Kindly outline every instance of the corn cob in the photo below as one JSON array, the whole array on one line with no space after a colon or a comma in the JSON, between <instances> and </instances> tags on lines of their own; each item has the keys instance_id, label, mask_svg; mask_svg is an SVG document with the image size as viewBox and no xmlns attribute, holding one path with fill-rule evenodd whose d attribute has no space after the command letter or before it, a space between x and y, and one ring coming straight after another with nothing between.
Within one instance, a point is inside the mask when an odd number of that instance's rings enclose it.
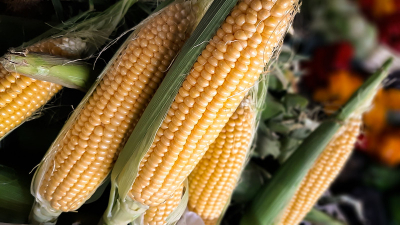
<instances>
[{"instance_id":1,"label":"corn cob","mask_svg":"<svg viewBox=\"0 0 400 225\"><path fill-rule=\"evenodd\" d=\"M189 202L188 206L190 210L195 212L202 218L206 225L210 225L215 224L220 217L226 204L229 204L229 200L238 180L239 175L245 161L250 145L252 133L253 112L248 104L248 101L244 101L237 109L219 134L217 139L210 146L206 153L189 176Z\"/></svg>"},{"instance_id":2,"label":"corn cob","mask_svg":"<svg viewBox=\"0 0 400 225\"><path fill-rule=\"evenodd\" d=\"M76 209L84 202L108 174L121 148L127 139L166 72L168 67L184 42L188 35L192 18L189 4L183 3L172 5L144 24L138 33L136 38L130 42L124 51L120 54L86 103L82 111L65 136L55 151L53 163L49 163L39 189L39 193L55 210L68 211Z\"/></svg>"},{"instance_id":3,"label":"corn cob","mask_svg":"<svg viewBox=\"0 0 400 225\"><path fill-rule=\"evenodd\" d=\"M360 128L361 120L361 116L365 110L369 108L374 97L382 81L387 75L393 59L388 59L380 69L366 80L362 85L353 95L347 103L328 120L322 122L301 144L297 149L279 169L267 185L263 186L243 216L240 222L241 225L282 224L288 225L293 224L298 224L307 212L314 204L317 199L326 189L338 173L350 154Z\"/></svg>"},{"instance_id":4,"label":"corn cob","mask_svg":"<svg viewBox=\"0 0 400 225\"><path fill-rule=\"evenodd\" d=\"M169 214L176 208L181 200L183 188L182 184L174 193L172 196L163 203L157 206L150 207L146 212L144 215L144 225L164 225L166 224L166 220Z\"/></svg>"},{"instance_id":5,"label":"corn cob","mask_svg":"<svg viewBox=\"0 0 400 225\"><path fill-rule=\"evenodd\" d=\"M280 224L285 225L298 225L306 215L312 208L319 198L329 187L341 170L352 152L360 130L361 120L361 116L352 116L338 131L334 138L327 146L306 176L302 181L299 187L284 213L282 218Z\"/></svg>"},{"instance_id":6,"label":"corn cob","mask_svg":"<svg viewBox=\"0 0 400 225\"><path fill-rule=\"evenodd\" d=\"M20 124L34 112L42 106L56 94L63 87L60 85L27 77L14 72L12 73L6 71L0 63L0 69L2 73L0 80L0 138L7 134L11 130ZM26 48L30 51L51 54L56 56L75 57L77 53L72 53L67 49L68 38L59 38L57 39L51 39L40 42L33 46ZM60 48L60 47L57 43L65 41L63 46L65 49Z\"/></svg>"},{"instance_id":7,"label":"corn cob","mask_svg":"<svg viewBox=\"0 0 400 225\"><path fill-rule=\"evenodd\" d=\"M245 95L247 90L252 86L261 74L265 64L272 56L275 49L281 42L290 22L292 10L296 1L292 0L264 1L256 0L243 0L236 6L198 58L179 91L155 137L154 142L140 163L138 174L129 193L132 199L149 206L158 205L170 196L189 174L200 160L208 147L216 138Z\"/></svg>"}]
</instances>

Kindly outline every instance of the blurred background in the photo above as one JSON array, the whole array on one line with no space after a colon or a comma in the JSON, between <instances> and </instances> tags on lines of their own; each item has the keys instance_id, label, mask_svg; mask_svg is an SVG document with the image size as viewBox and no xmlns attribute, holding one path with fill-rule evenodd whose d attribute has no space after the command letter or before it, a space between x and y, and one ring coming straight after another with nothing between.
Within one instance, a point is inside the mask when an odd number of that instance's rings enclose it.
<instances>
[{"instance_id":1,"label":"blurred background","mask_svg":"<svg viewBox=\"0 0 400 225\"><path fill-rule=\"evenodd\" d=\"M281 55L270 67L270 87L259 128L252 159L247 165L222 224L236 224L246 204L252 199L260 186L267 182L277 169L293 152L305 137L324 119L344 104L356 89L390 56L394 58L391 74L376 97L370 109L363 117L364 125L353 154L338 178L306 218L303 224L337 225L341 224L400 225L400 79L400 0L303 0L300 12L297 16L281 50ZM70 114L85 94L79 91L66 88L38 113L35 118L25 123L0 142L0 222L25 223L31 206L25 202L33 201L29 189L34 167L38 164ZM101 11L113 4L115 0L0 0L0 55L6 53L9 48L16 47L42 33L52 26L90 9ZM107 205L108 185L103 185L90 201L77 212L63 214L57 224L95 224ZM141 2L134 5L127 14L124 21L114 33L111 40L138 23L154 9L158 2ZM100 72L124 40L124 36L102 54L94 68ZM13 198L15 203L4 205L6 198Z\"/></svg>"}]
</instances>

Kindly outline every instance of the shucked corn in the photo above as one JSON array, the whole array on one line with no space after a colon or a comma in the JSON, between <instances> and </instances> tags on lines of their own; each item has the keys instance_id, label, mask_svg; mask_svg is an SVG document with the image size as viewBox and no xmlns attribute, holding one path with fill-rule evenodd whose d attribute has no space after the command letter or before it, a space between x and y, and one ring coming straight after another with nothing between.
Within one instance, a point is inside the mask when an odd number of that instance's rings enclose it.
<instances>
[{"instance_id":1,"label":"shucked corn","mask_svg":"<svg viewBox=\"0 0 400 225\"><path fill-rule=\"evenodd\" d=\"M20 124L33 113L53 97L63 86L56 84L27 77L14 72L12 73L6 71L0 63L0 138L7 134L11 130ZM75 51L70 51L68 45L71 44L69 38L47 39L27 48L30 52L37 52L51 54L55 56L62 56L70 58L79 58L79 52Z\"/></svg>"},{"instance_id":2,"label":"shucked corn","mask_svg":"<svg viewBox=\"0 0 400 225\"><path fill-rule=\"evenodd\" d=\"M111 67L95 90L78 117L56 149L52 163L48 164L47 170L40 185L39 193L55 209L65 211L77 209L109 173L119 151L123 146L158 86L162 80L170 64L188 36L193 18L190 5L185 3L171 5L143 25L134 40L132 40Z\"/></svg>"},{"instance_id":3,"label":"shucked corn","mask_svg":"<svg viewBox=\"0 0 400 225\"><path fill-rule=\"evenodd\" d=\"M334 139L329 143L306 176L302 181L297 191L284 212L283 216L280 221L281 225L298 225L306 215L312 208L319 198L329 187L341 170L346 162L352 151L360 130L361 120L361 116L354 116L347 121L345 125L343 125L337 133Z\"/></svg>"},{"instance_id":4,"label":"shucked corn","mask_svg":"<svg viewBox=\"0 0 400 225\"><path fill-rule=\"evenodd\" d=\"M150 206L158 205L167 199L182 183L202 157L209 146L215 139L243 98L247 91L255 82L263 70L265 64L272 56L274 51L279 45L290 23L291 16L290 12L294 9L295 0L280 0L274 1L262 0L243 0L236 6L198 58L179 91L155 137L152 145L140 163L139 171L129 194L132 199Z\"/></svg>"},{"instance_id":5,"label":"shucked corn","mask_svg":"<svg viewBox=\"0 0 400 225\"><path fill-rule=\"evenodd\" d=\"M150 207L146 212L144 215L144 225L165 225L167 221L166 220L167 218L174 209L176 209L179 204L181 200L183 189L183 185L181 185L174 193L172 196L163 203L157 206Z\"/></svg>"},{"instance_id":6,"label":"shucked corn","mask_svg":"<svg viewBox=\"0 0 400 225\"><path fill-rule=\"evenodd\" d=\"M189 201L188 206L190 210L195 212L202 218L206 225L210 225L215 224L221 215L225 206L228 202L238 180L240 173L245 161L250 145L252 133L253 112L245 99L232 116L219 134L217 139L210 146L206 153L189 176Z\"/></svg>"}]
</instances>

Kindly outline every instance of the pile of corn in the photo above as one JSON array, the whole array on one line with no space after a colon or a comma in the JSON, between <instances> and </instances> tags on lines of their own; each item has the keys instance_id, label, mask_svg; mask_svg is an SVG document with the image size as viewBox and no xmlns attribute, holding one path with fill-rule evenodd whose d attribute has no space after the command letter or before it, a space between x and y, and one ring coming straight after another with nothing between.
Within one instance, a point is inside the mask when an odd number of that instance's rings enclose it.
<instances>
[{"instance_id":1,"label":"pile of corn","mask_svg":"<svg viewBox=\"0 0 400 225\"><path fill-rule=\"evenodd\" d=\"M139 205L144 206L143 224L166 224L166 215L177 209L183 193L187 194L188 190L182 191L184 179L189 178L189 207L200 215L207 224L214 224L221 216L225 207L229 204L229 200L244 164L251 143L255 114L248 99L241 103L250 88L255 84L266 65L279 47L290 24L297 0L242 0L235 6L200 55L182 84L162 123L156 133L152 144L138 164L139 170L130 189L128 196ZM103 181L112 168L115 161L168 70L170 65L193 29L195 23L197 10L190 1L171 4L145 21L127 41L116 57L105 70L100 80L85 98L51 147L40 167L33 182L37 202L34 208L34 220L41 222L53 222L60 213L78 209L94 192ZM205 184L202 180L206 175L210 178ZM118 218L111 218L107 221L118 221Z\"/></svg>"},{"instance_id":2,"label":"pile of corn","mask_svg":"<svg viewBox=\"0 0 400 225\"><path fill-rule=\"evenodd\" d=\"M66 124L44 158L32 183L33 190L36 200L32 213L32 221L38 223L56 222L59 213L77 210L96 190L112 170L116 160L119 170L125 171L124 177L116 179L113 172L109 207L104 214L104 224L126 224L131 222L142 224L174 224L182 214L186 206L200 216L206 224L218 224L230 203L230 199L248 157L257 121L257 112L252 94L252 89L281 44L298 6L298 0L240 0L223 21L195 61L181 83L175 87L177 91L165 114L158 114L156 118L147 118L153 97L159 95L163 80L168 78L171 66L187 40L195 29L200 16L198 2L194 0L173 2L140 24L135 32L128 38ZM343 119L345 124L332 139L327 136L321 144L327 144L321 154L315 153L315 161L294 193L283 213L279 214L280 224L298 224L339 172L350 153L360 126L360 113L350 119ZM9 88L18 89L43 88L52 93L30 78L6 74L0 83L3 90ZM134 165L136 172L128 173L130 167L120 166L118 157L125 153L132 157L143 151L142 157L126 164ZM152 137L147 149L142 143L127 144L139 129ZM52 42L42 46L35 46L31 48L65 56L63 48L53 49ZM16 95L3 91L0 104L6 104L15 99L15 105L21 104ZM155 131L138 125L143 120L157 121L161 118L161 122ZM129 185L118 183L118 179L133 180ZM252 217L247 222L263 224ZM11 111L2 108L2 115ZM215 6L225 1L215 0ZM338 122L331 130L341 127ZM63 39L58 44L68 41ZM189 184L184 185L186 179Z\"/></svg>"}]
</instances>

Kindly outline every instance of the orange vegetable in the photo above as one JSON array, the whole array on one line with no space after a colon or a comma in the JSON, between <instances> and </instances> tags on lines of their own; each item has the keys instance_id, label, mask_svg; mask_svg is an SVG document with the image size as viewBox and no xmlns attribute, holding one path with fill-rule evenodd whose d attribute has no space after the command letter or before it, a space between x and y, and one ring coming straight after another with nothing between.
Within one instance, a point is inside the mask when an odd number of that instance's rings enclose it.
<instances>
[{"instance_id":1,"label":"orange vegetable","mask_svg":"<svg viewBox=\"0 0 400 225\"><path fill-rule=\"evenodd\" d=\"M379 145L378 150L376 154L382 162L389 166L395 166L399 164L400 162L400 144L399 131L395 132L391 132L381 136L381 140L379 140Z\"/></svg>"},{"instance_id":2,"label":"orange vegetable","mask_svg":"<svg viewBox=\"0 0 400 225\"><path fill-rule=\"evenodd\" d=\"M317 102L319 102L323 104L325 112L328 114L330 114L334 112L342 106L351 96L354 92L363 82L362 78L354 74L349 71L343 70L334 72L328 76L328 86L326 87L320 88L315 91L313 95L313 99Z\"/></svg>"}]
</instances>

